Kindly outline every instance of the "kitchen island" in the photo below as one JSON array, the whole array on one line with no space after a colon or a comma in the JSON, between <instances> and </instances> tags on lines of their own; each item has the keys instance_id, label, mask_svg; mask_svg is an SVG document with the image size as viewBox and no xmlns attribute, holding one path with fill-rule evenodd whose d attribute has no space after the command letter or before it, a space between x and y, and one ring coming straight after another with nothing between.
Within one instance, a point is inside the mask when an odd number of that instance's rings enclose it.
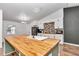
<instances>
[{"instance_id":1,"label":"kitchen island","mask_svg":"<svg viewBox=\"0 0 79 59\"><path fill-rule=\"evenodd\" d=\"M37 40L28 36L24 35L17 35L15 36L9 36L5 37L5 43L6 41L5 46L5 55L9 54L11 51L16 51L19 57L20 56L46 56L48 55L51 56L49 55L54 56L58 56L58 51L59 51L58 47L59 43L59 40L55 39L50 38L52 39L49 38L44 40Z\"/></svg>"}]
</instances>

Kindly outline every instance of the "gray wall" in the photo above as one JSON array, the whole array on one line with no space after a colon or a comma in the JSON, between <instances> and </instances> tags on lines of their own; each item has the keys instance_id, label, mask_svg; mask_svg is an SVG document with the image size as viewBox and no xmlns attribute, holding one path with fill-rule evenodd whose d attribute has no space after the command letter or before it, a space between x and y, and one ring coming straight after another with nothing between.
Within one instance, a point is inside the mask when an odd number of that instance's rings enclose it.
<instances>
[{"instance_id":1,"label":"gray wall","mask_svg":"<svg viewBox=\"0 0 79 59\"><path fill-rule=\"evenodd\" d=\"M79 6L77 7L65 8L64 11L64 38L65 40L63 41L70 43L79 44Z\"/></svg>"},{"instance_id":2,"label":"gray wall","mask_svg":"<svg viewBox=\"0 0 79 59\"><path fill-rule=\"evenodd\" d=\"M7 21L3 21L3 37L7 36L6 32L7 34L7 31L6 31L9 25L15 25L16 29L16 33L14 34L27 34L27 24L18 23L18 22Z\"/></svg>"}]
</instances>

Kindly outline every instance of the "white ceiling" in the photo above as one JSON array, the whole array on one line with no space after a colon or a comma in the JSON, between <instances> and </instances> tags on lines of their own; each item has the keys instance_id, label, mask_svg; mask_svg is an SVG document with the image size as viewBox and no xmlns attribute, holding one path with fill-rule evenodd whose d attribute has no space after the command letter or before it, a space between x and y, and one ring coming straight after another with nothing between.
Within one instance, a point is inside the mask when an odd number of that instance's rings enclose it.
<instances>
[{"instance_id":1,"label":"white ceiling","mask_svg":"<svg viewBox=\"0 0 79 59\"><path fill-rule=\"evenodd\" d=\"M17 18L21 13L25 13L26 15L30 17L30 21L27 22L30 22L34 20L39 20L43 18L52 13L61 8L74 6L79 5L79 4L75 4L61 3L0 3L0 9L4 10L3 11L3 20L13 21L20 22L22 21ZM36 8L40 8L40 11L37 13L34 12L35 7Z\"/></svg>"}]
</instances>

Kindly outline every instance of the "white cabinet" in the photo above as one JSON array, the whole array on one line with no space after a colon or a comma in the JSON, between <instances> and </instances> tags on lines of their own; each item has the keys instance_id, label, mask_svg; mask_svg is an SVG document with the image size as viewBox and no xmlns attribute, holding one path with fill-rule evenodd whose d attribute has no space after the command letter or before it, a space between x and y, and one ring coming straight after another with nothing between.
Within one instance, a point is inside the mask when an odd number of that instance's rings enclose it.
<instances>
[{"instance_id":1,"label":"white cabinet","mask_svg":"<svg viewBox=\"0 0 79 59\"><path fill-rule=\"evenodd\" d=\"M63 44L64 40L64 35L62 34L55 34L55 38L60 40L60 44Z\"/></svg>"},{"instance_id":2,"label":"white cabinet","mask_svg":"<svg viewBox=\"0 0 79 59\"><path fill-rule=\"evenodd\" d=\"M58 39L60 40L60 44L63 44L64 40L64 35L62 34L44 34L40 33L37 35L41 36L45 36L49 38L53 38Z\"/></svg>"}]
</instances>

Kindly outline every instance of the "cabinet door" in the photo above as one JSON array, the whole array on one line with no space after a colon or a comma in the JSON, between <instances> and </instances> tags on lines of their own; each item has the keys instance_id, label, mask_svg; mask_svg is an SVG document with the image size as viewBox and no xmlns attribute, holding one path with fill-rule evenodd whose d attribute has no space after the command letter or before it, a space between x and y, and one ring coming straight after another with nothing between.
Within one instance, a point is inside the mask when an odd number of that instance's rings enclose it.
<instances>
[{"instance_id":1,"label":"cabinet door","mask_svg":"<svg viewBox=\"0 0 79 59\"><path fill-rule=\"evenodd\" d=\"M11 52L16 50L6 41L5 42L5 55L6 55Z\"/></svg>"},{"instance_id":2,"label":"cabinet door","mask_svg":"<svg viewBox=\"0 0 79 59\"><path fill-rule=\"evenodd\" d=\"M56 47L54 47L48 55L49 56L58 56L59 49L59 45L57 43Z\"/></svg>"},{"instance_id":3,"label":"cabinet door","mask_svg":"<svg viewBox=\"0 0 79 59\"><path fill-rule=\"evenodd\" d=\"M55 38L60 40L60 44L63 44L64 40L64 36L63 38L64 35L60 35L62 34L58 35L55 35Z\"/></svg>"}]
</instances>

